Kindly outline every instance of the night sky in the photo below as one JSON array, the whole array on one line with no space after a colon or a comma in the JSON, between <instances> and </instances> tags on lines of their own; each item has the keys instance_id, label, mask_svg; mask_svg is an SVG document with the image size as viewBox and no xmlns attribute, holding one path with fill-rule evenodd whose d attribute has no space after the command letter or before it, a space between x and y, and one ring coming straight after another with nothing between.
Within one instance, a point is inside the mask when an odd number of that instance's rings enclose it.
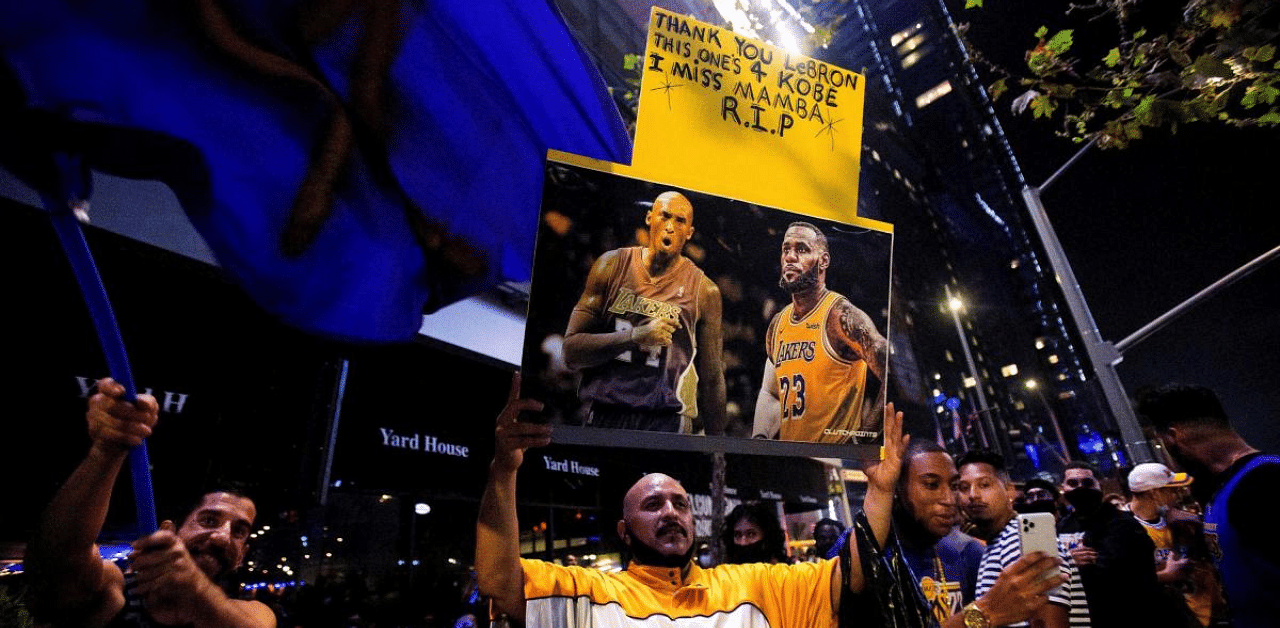
<instances>
[{"instance_id":1,"label":"night sky","mask_svg":"<svg viewBox=\"0 0 1280 628\"><path fill-rule=\"evenodd\" d=\"M1175 134L1156 130L1126 150L1090 150L1044 193L1042 200L1080 284L1102 338L1116 343L1229 273L1280 244L1280 221L1275 220L1275 180L1280 132L1275 129L1233 129L1218 125L1196 124L1179 128ZM1174 381L1206 385L1218 391L1238 430L1256 447L1280 451L1280 426L1273 420L1280 405L1280 315L1280 261L1274 261L1199 304L1161 330L1127 350L1118 372L1131 396L1141 388ZM1035 40L1031 33L1042 23L1053 29L1071 26L1050 3L989 3L983 12L956 13L957 21L972 20L972 36L984 52L1013 67ZM1007 96L995 107L1029 184L1041 184L1074 154L1079 146L1054 135L1051 124L1011 115ZM1076 53L1085 59L1102 45L1078 37Z\"/></svg>"}]
</instances>

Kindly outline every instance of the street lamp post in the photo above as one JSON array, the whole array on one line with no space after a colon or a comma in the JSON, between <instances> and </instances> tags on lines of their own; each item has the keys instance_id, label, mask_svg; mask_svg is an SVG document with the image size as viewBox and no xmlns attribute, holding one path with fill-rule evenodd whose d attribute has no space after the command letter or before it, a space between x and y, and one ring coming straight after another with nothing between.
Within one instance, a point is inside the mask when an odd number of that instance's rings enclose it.
<instances>
[{"instance_id":1,"label":"street lamp post","mask_svg":"<svg viewBox=\"0 0 1280 628\"><path fill-rule=\"evenodd\" d=\"M1062 452L1063 461L1070 461L1072 457L1056 414L1035 379L1027 379L1024 386L1035 393L1041 401L1047 413L1056 435Z\"/></svg>"},{"instance_id":2,"label":"street lamp post","mask_svg":"<svg viewBox=\"0 0 1280 628\"><path fill-rule=\"evenodd\" d=\"M948 285L944 285L948 308L951 312L955 327L961 343L967 366L975 381L975 387L981 419L981 428L984 432L984 439L998 448L1003 449L1000 445L1001 441L994 426L983 388L983 383L975 364L969 346L968 338L963 329L959 316L959 310L963 308L964 304L959 298L953 295Z\"/></svg>"}]
</instances>

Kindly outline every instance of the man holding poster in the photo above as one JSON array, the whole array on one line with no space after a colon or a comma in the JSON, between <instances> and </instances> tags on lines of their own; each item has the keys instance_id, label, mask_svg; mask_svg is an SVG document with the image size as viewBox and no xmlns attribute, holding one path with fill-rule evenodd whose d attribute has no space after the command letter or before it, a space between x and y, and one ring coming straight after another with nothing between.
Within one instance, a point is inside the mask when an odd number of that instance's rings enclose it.
<instances>
[{"instance_id":1,"label":"man holding poster","mask_svg":"<svg viewBox=\"0 0 1280 628\"><path fill-rule=\"evenodd\" d=\"M886 400L885 371L888 345L868 315L839 294L826 288L826 274L831 262L827 238L819 228L807 222L793 222L785 232L782 245L780 286L790 294L793 301L774 316L766 333L766 362L754 420L753 437L820 443L845 443L854 437L863 440L876 438L881 427L878 415ZM879 385L878 393L871 396L874 402L866 405L868 370Z\"/></svg>"},{"instance_id":2,"label":"man holding poster","mask_svg":"<svg viewBox=\"0 0 1280 628\"><path fill-rule=\"evenodd\" d=\"M722 303L719 289L682 251L694 232L692 203L681 193L668 191L658 195L645 217L649 240L644 245L610 250L599 257L590 269L583 292L569 318L563 346L566 366L581 371L580 395L586 414L585 424L595 427L685 433L724 434L726 391L722 355Z\"/></svg>"}]
</instances>

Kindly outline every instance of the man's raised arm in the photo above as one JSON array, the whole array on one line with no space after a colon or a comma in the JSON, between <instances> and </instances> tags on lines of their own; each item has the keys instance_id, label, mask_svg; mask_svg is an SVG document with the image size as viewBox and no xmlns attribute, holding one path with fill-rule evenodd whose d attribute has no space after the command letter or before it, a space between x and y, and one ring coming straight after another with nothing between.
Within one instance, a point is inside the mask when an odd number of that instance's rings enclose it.
<instances>
[{"instance_id":1,"label":"man's raised arm","mask_svg":"<svg viewBox=\"0 0 1280 628\"><path fill-rule=\"evenodd\" d=\"M91 626L102 625L124 606L123 576L118 567L100 558L95 542L106 520L113 487L130 449L148 437L158 419L158 404L150 395L138 395L136 404L124 400L124 387L107 377L97 383L98 392L89 399L86 420L92 444L85 458L58 491L42 516L38 529L26 556L27 570L33 584L36 611L40 619L59 625Z\"/></svg>"},{"instance_id":2,"label":"man's raised arm","mask_svg":"<svg viewBox=\"0 0 1280 628\"><path fill-rule=\"evenodd\" d=\"M520 376L517 372L513 377L507 403L497 419L495 434L495 454L490 466L489 478L481 501L477 529L475 565L480 592L492 598L497 609L523 624L525 612L524 579L520 563L519 530L516 509L516 477L526 449L550 443L550 425L519 422L520 412L541 412L542 402L520 398Z\"/></svg>"},{"instance_id":3,"label":"man's raised arm","mask_svg":"<svg viewBox=\"0 0 1280 628\"><path fill-rule=\"evenodd\" d=\"M864 500L863 509L877 545L884 548L892 526L892 508L895 487L901 470L901 460L909 438L903 434L903 414L895 411L893 404L887 404L884 408L884 438L883 457L879 462L869 465L865 471L868 478L867 492ZM866 585L855 531L851 529L848 541L849 559L838 567L847 571L848 592L861 593ZM839 578L833 578L832 589L832 605L838 609L844 592Z\"/></svg>"}]
</instances>

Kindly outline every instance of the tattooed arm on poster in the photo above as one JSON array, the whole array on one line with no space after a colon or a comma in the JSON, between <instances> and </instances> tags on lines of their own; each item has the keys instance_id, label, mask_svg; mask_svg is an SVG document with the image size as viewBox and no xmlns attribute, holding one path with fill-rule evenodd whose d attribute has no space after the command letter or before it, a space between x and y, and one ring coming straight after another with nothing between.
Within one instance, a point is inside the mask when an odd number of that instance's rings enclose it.
<instances>
[{"instance_id":1,"label":"tattooed arm on poster","mask_svg":"<svg viewBox=\"0 0 1280 628\"><path fill-rule=\"evenodd\" d=\"M874 395L867 394L863 397L872 401L864 401L862 414L861 429L867 431L880 431L882 427L882 414L887 398L888 385L885 376L888 349L886 339L878 332L869 316L846 299L842 299L830 310L826 327L829 342L846 360L861 360L866 363L868 371L875 381L868 377L865 392L876 391Z\"/></svg>"}]
</instances>

